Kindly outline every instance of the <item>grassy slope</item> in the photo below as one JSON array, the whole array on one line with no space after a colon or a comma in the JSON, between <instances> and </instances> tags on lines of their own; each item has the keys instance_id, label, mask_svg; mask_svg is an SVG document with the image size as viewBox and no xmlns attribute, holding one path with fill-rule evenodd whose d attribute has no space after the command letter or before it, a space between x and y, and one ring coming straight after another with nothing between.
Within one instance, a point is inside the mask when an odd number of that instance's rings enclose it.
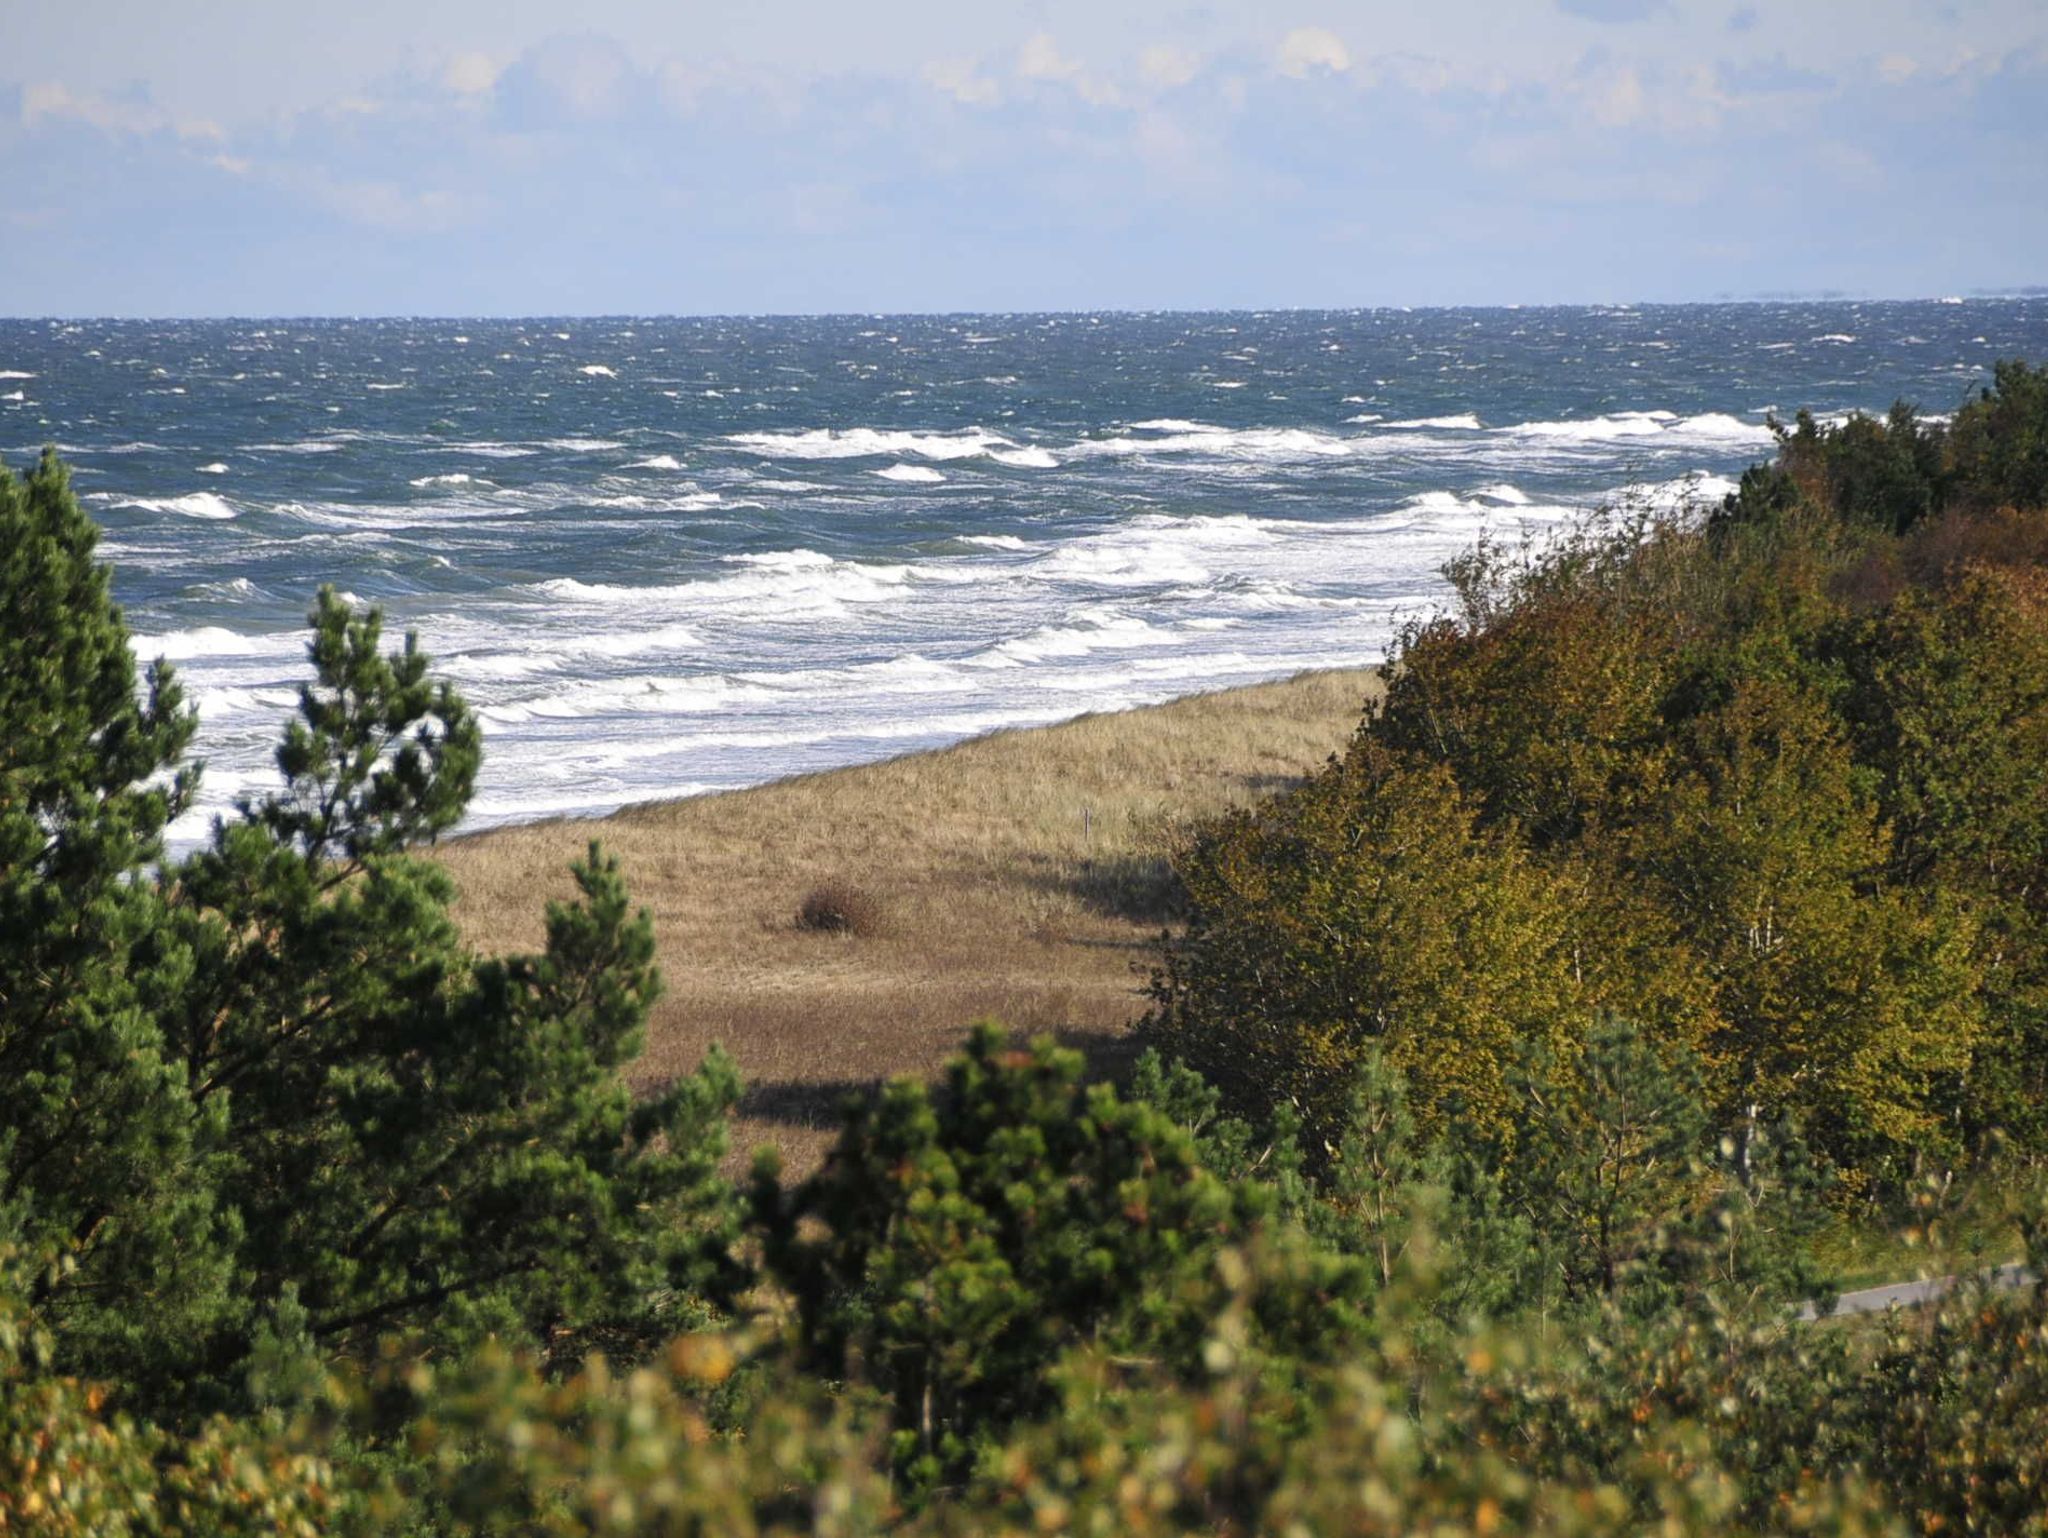
<instances>
[{"instance_id":1,"label":"grassy slope","mask_svg":"<svg viewBox=\"0 0 2048 1538\"><path fill-rule=\"evenodd\" d=\"M715 1040L736 1055L750 1087L735 1138L741 1149L772 1140L794 1168L809 1164L826 1142L845 1090L896 1074L934 1071L973 1019L992 1015L1026 1032L1054 1031L1111 1064L1119 1057L1162 924L1163 857L1177 826L1290 784L1346 743L1376 675L1345 670L1184 699L1165 706L992 735L951 748L721 795L633 808L602 821L547 822L451 841L441 853L463 892L457 915L471 941L489 952L537 945L544 897L567 893L566 866L595 836L621 858L636 898L653 911L667 986L638 1073L650 1083L688 1069ZM808 890L830 881L854 882L878 900L882 932L852 939L799 931L792 918Z\"/></svg>"}]
</instances>

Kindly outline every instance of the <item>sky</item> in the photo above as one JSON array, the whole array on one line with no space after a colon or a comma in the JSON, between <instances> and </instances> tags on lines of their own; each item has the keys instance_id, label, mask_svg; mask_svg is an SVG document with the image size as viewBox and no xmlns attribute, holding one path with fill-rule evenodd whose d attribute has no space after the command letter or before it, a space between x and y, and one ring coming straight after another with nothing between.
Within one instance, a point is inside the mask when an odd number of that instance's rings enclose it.
<instances>
[{"instance_id":1,"label":"sky","mask_svg":"<svg viewBox=\"0 0 2048 1538\"><path fill-rule=\"evenodd\" d=\"M1926 297L2048 285L2048 0L1032 0L992 5L946 0L397 0L0 0L0 315L675 314L1242 308L1691 300L1795 294Z\"/></svg>"}]
</instances>

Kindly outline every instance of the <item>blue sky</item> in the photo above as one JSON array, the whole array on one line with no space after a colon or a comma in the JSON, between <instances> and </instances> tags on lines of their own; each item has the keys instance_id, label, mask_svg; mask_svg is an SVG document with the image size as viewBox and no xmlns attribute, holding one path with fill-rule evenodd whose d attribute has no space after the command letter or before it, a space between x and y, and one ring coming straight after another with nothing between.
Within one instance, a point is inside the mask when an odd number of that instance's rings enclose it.
<instances>
[{"instance_id":1,"label":"blue sky","mask_svg":"<svg viewBox=\"0 0 2048 1538\"><path fill-rule=\"evenodd\" d=\"M1692 299L1788 292L1923 296L2048 284L2048 5L2041 0L1712 0L1352 0L1039 0L985 7L945 0L366 0L316 7L271 0L8 0L0 105L0 314L685 313L1312 306Z\"/></svg>"}]
</instances>

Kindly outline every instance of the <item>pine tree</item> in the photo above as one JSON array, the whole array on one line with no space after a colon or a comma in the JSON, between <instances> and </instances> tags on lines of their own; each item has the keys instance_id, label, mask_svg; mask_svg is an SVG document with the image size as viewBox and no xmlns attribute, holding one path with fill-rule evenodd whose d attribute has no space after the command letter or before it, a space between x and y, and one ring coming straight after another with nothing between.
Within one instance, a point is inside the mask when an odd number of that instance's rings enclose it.
<instances>
[{"instance_id":1,"label":"pine tree","mask_svg":"<svg viewBox=\"0 0 2048 1538\"><path fill-rule=\"evenodd\" d=\"M154 1007L189 975L190 957L164 929L161 894L144 872L160 855L163 830L194 794L196 771L176 767L195 727L169 666L153 667L141 700L125 623L94 552L99 534L80 509L62 464L49 452L23 480L0 467L0 945L0 1226L40 1268L29 1295L40 1319L81 1356L131 1372L161 1336L203 1332L226 1308L234 1223L215 1201L210 1146L220 1118L191 1101L182 1063L163 1047Z\"/></svg>"},{"instance_id":2,"label":"pine tree","mask_svg":"<svg viewBox=\"0 0 2048 1538\"><path fill-rule=\"evenodd\" d=\"M576 873L582 901L552 908L541 954L479 961L454 929L450 878L415 851L460 819L481 757L476 721L454 690L434 681L415 638L385 653L377 612L356 613L324 591L311 614L313 675L277 755L284 786L217 822L210 845L180 864L162 861L161 832L197 783L178 763L193 728L166 667L138 704L127 633L60 465L48 456L26 484L0 480L0 602L0 925L0 1225L42 1270L27 1303L63 1367L116 1377L137 1400L186 1410L239 1402L249 1353L362 1354L387 1332L455 1345L495 1330L572 1354L598 1341L637 1350L734 1285L732 1192L716 1175L738 1078L721 1053L655 1095L636 1097L625 1080L659 987L648 915L632 911L618 867L594 846Z\"/></svg>"}]
</instances>

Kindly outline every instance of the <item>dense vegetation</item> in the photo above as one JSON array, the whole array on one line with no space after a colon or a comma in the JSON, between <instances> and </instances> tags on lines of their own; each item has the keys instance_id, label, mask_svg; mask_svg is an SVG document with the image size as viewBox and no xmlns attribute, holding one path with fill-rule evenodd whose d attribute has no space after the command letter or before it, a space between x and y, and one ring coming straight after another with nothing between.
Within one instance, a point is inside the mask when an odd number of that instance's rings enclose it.
<instances>
[{"instance_id":1,"label":"dense vegetation","mask_svg":"<svg viewBox=\"0 0 2048 1538\"><path fill-rule=\"evenodd\" d=\"M1569 1055L1598 1019L1625 1016L1663 1049L1696 1064L1717 1130L1742 1137L1761 1120L1797 1121L1847 1189L1877 1195L1909 1172L1981 1155L2001 1133L2030 1157L2047 1151L2048 884L2048 376L2011 365L1945 428L1906 409L1825 429L1805 415L1707 523L1621 515L1538 550L1477 549L1452 569L1461 612L1415 626L1401 640L1384 704L1365 721L1351 750L1300 793L1208 828L1182 861L1196 922L1169 952L1151 1030L1251 1111L1280 1098L1298 1107L1320 1144L1332 1135L1357 1053L1374 1041L1408 1074L1431 1122L1459 1118L1510 1141L1526 1107L1511 1081L1531 1043Z\"/></svg>"},{"instance_id":2,"label":"dense vegetation","mask_svg":"<svg viewBox=\"0 0 2048 1538\"><path fill-rule=\"evenodd\" d=\"M1941 1254L1965 1191L1991 1240L2048 1261L2031 1193L2048 1132L2048 376L2010 364L1950 422L1800 419L1711 517L1609 516L1537 551L1482 547L1452 569L1461 610L1408 632L1351 750L1298 790L1198 830L1179 860L1191 921L1164 949L1144 1060L1124 1087L1088 1082L1077 1054L978 1027L940 1087L902 1083L854 1106L825 1167L791 1184L766 1160L743 1186L720 1176L737 1075L721 1056L650 1096L623 1087L660 980L617 869L594 847L538 955L479 960L456 940L448 880L420 849L460 818L480 756L476 723L411 642L386 652L377 618L320 596L278 794L245 803L189 858L166 859L162 832L192 797L191 718L166 667L138 693L126 629L58 461L0 488L0 1530L12 1533L2048 1532L2048 1297L1967 1287L1921 1317L1802 1323L1841 1235L1895 1227Z\"/></svg>"}]
</instances>

